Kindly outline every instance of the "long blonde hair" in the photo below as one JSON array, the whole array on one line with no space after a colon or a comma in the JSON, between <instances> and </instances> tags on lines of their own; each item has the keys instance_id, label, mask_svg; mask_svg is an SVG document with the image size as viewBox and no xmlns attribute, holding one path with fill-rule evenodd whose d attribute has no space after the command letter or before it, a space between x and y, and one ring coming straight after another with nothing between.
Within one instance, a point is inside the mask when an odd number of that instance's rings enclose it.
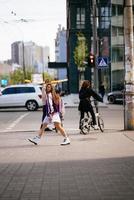
<instances>
[{"instance_id":1,"label":"long blonde hair","mask_svg":"<svg viewBox=\"0 0 134 200\"><path fill-rule=\"evenodd\" d=\"M60 100L60 95L56 93L54 88L52 84L50 83L49 82L46 86L46 94L51 93L52 95L53 102L57 105L59 104ZM51 89L48 93L47 89L48 86L51 86Z\"/></svg>"}]
</instances>

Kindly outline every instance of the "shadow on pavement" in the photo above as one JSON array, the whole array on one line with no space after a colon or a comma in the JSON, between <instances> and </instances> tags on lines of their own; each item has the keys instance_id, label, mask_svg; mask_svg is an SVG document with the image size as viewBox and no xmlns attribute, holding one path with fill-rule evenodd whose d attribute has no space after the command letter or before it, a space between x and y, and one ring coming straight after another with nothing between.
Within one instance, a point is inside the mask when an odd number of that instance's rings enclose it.
<instances>
[{"instance_id":1,"label":"shadow on pavement","mask_svg":"<svg viewBox=\"0 0 134 200\"><path fill-rule=\"evenodd\" d=\"M95 159L85 160L69 161L65 161L59 160L55 162L17 163L12 164L7 162L7 163L0 164L0 199L2 200L6 199L6 200L10 199L17 200L21 199L36 200L101 200L126 200L126 199L130 200L134 199L134 157L121 158Z\"/></svg>"}]
</instances>

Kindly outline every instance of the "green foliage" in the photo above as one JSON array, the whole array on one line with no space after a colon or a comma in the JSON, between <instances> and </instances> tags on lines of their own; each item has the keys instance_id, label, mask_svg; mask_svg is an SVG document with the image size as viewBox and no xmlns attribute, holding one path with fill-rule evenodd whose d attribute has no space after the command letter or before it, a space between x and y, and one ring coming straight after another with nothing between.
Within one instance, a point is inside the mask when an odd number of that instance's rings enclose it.
<instances>
[{"instance_id":1,"label":"green foliage","mask_svg":"<svg viewBox=\"0 0 134 200\"><path fill-rule=\"evenodd\" d=\"M26 77L24 79L24 75L23 68L19 68L15 70L11 73L10 72L10 76L7 78L4 76L1 77L0 75L0 79L3 79L1 78L9 80L9 84L21 84L26 82L24 81L32 81L32 76L33 72L30 70L26 70L25 75L26 73ZM53 77L49 74L46 72L41 75L44 77L44 80L48 79L50 80L54 80L54 77Z\"/></svg>"},{"instance_id":2,"label":"green foliage","mask_svg":"<svg viewBox=\"0 0 134 200\"><path fill-rule=\"evenodd\" d=\"M45 72L41 75L43 75L43 81L47 80L51 80L49 81L54 80L54 76L53 78L49 73Z\"/></svg>"},{"instance_id":3,"label":"green foliage","mask_svg":"<svg viewBox=\"0 0 134 200\"><path fill-rule=\"evenodd\" d=\"M27 70L26 73L26 79L30 80L31 82L33 72L29 70Z\"/></svg>"},{"instance_id":4,"label":"green foliage","mask_svg":"<svg viewBox=\"0 0 134 200\"><path fill-rule=\"evenodd\" d=\"M17 69L10 74L10 84L14 84L23 83L24 81L24 79L23 70L19 68L20 69Z\"/></svg>"},{"instance_id":5,"label":"green foliage","mask_svg":"<svg viewBox=\"0 0 134 200\"><path fill-rule=\"evenodd\" d=\"M24 73L22 68L19 68L15 70L10 74L10 84L20 84L25 82L25 79L27 79L31 81L31 78L32 72L28 70L26 70L26 76L24 79Z\"/></svg>"},{"instance_id":6,"label":"green foliage","mask_svg":"<svg viewBox=\"0 0 134 200\"><path fill-rule=\"evenodd\" d=\"M85 34L79 33L77 35L77 42L74 52L74 59L75 63L77 66L79 71L82 72L80 71L85 71L86 64L85 66L84 62L84 60L85 62L88 56L88 47L86 41L86 39L84 35Z\"/></svg>"},{"instance_id":7,"label":"green foliage","mask_svg":"<svg viewBox=\"0 0 134 200\"><path fill-rule=\"evenodd\" d=\"M9 77L10 79L9 75L6 74L2 75L4 74L0 74L0 80L5 79L9 81Z\"/></svg>"}]
</instances>

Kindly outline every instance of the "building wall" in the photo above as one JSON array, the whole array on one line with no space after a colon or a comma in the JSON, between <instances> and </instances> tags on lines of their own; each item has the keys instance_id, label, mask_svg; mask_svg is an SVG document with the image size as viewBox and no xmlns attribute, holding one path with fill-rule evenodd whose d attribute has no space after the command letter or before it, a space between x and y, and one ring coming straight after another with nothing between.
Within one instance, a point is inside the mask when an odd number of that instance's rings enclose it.
<instances>
[{"instance_id":1,"label":"building wall","mask_svg":"<svg viewBox=\"0 0 134 200\"><path fill-rule=\"evenodd\" d=\"M34 54L32 53L34 53L33 49L35 45L35 43L31 42L26 42L28 43L24 43L24 60L26 69L29 69L31 71L35 71L34 68Z\"/></svg>"},{"instance_id":2,"label":"building wall","mask_svg":"<svg viewBox=\"0 0 134 200\"><path fill-rule=\"evenodd\" d=\"M42 51L43 65L43 72L49 72L48 66L48 62L50 57L50 48L47 46L45 46Z\"/></svg>"},{"instance_id":3,"label":"building wall","mask_svg":"<svg viewBox=\"0 0 134 200\"><path fill-rule=\"evenodd\" d=\"M11 46L11 54L12 62L18 64L19 64L19 44L22 42L18 41L16 42L14 42Z\"/></svg>"},{"instance_id":4,"label":"building wall","mask_svg":"<svg viewBox=\"0 0 134 200\"><path fill-rule=\"evenodd\" d=\"M107 67L102 67L98 69L98 88L101 83L101 81L104 85L107 93L108 92L111 90L111 53L111 0L100 0L97 5L98 9L98 25L97 29L98 45L98 55L96 56L103 58L103 57L107 57L108 60ZM98 64L97 62L97 66L98 68Z\"/></svg>"},{"instance_id":5,"label":"building wall","mask_svg":"<svg viewBox=\"0 0 134 200\"><path fill-rule=\"evenodd\" d=\"M60 24L59 27L58 26L55 42L55 62L67 62L67 47L66 42L67 44L66 37L66 31L64 27L60 27L62 26ZM67 69L65 68L59 68L55 69L57 70L57 75L56 75L59 80L64 79L68 78L67 77ZM65 89L64 87L65 83L62 84L61 82L60 86L63 90L67 90L67 85Z\"/></svg>"},{"instance_id":6,"label":"building wall","mask_svg":"<svg viewBox=\"0 0 134 200\"><path fill-rule=\"evenodd\" d=\"M108 57L108 67L104 69L105 68L98 69L98 74L99 82L104 82L107 92L116 88L118 89L118 86L124 84L124 34L123 21L124 9L123 5L125 0L96 0L97 4L98 12L97 11L98 16L97 37L97 56L104 57L104 56ZM92 22L91 18L92 12L92 0L88 1L80 0L67 0L67 50L68 72L69 76L70 84L69 88L71 93L74 93L78 91L78 72L77 67L74 62L73 56L74 50L76 43L76 33L79 31L83 32L87 39L89 44L89 51L92 51ZM77 15L77 8L86 8L86 16L85 27L78 28L78 24ZM85 79L90 79L90 69L88 67L88 73L85 73ZM133 1L133 6L134 4L134 0ZM133 7L134 12L134 6ZM75 78L74 76L75 73Z\"/></svg>"},{"instance_id":7,"label":"building wall","mask_svg":"<svg viewBox=\"0 0 134 200\"><path fill-rule=\"evenodd\" d=\"M91 35L92 31L91 29L90 14L88 14L92 11L90 10L91 4L90 6L91 2L90 0L67 0L67 44L67 57L68 67L69 87L70 93L78 93L79 87L79 73L74 61L74 50L76 46L77 38L77 33L81 32L82 33L83 33L87 41L87 46L88 44L89 49L91 49ZM88 66L85 72L85 77L86 79L90 79L91 77L91 70Z\"/></svg>"},{"instance_id":8,"label":"building wall","mask_svg":"<svg viewBox=\"0 0 134 200\"><path fill-rule=\"evenodd\" d=\"M124 77L125 73L124 58L125 53L124 50L124 32L123 17L124 13L123 0L117 0L119 1L113 0L111 2L112 6L112 10L111 25L111 64L111 74L112 86L112 90L117 90L124 87ZM134 0L132 1L133 5L133 11L134 9Z\"/></svg>"},{"instance_id":9,"label":"building wall","mask_svg":"<svg viewBox=\"0 0 134 200\"><path fill-rule=\"evenodd\" d=\"M66 50L66 31L63 26L62 28L61 25L59 25L56 36L55 43L55 61L58 62L66 62L67 58L66 60L66 53L67 55Z\"/></svg>"},{"instance_id":10,"label":"building wall","mask_svg":"<svg viewBox=\"0 0 134 200\"><path fill-rule=\"evenodd\" d=\"M43 71L47 71L47 65L48 61L49 49L48 47L46 48L36 45L34 42L30 41L28 42L16 42L12 44L12 51L11 49L12 55L12 62L15 63L19 64L21 66L25 65L25 68L31 70L33 72L38 73L42 73Z\"/></svg>"},{"instance_id":11,"label":"building wall","mask_svg":"<svg viewBox=\"0 0 134 200\"><path fill-rule=\"evenodd\" d=\"M124 38L123 21L123 1L121 0L117 0L119 1L112 0L111 3L112 10L111 25L111 80L112 90L118 90L119 86L124 83L124 66L123 62L124 56Z\"/></svg>"},{"instance_id":12,"label":"building wall","mask_svg":"<svg viewBox=\"0 0 134 200\"><path fill-rule=\"evenodd\" d=\"M67 0L67 58L68 64L69 84L70 92L73 93L77 93L79 89L79 72L76 65L75 66L74 57L74 50L76 46L77 38L77 34L78 32L82 32L86 38L88 46L88 51L96 54L96 59L97 61L97 57L108 57L108 64L107 68L103 68L97 69L98 73L98 87L101 82L104 82L107 91L111 91L111 0L96 0L97 6L96 5L98 12L97 11L98 21L96 29L97 31L96 45L97 49L96 52L94 51L93 38L93 9L92 5L93 1L89 0ZM85 79L88 79L95 83L94 78L95 80L94 69L92 69L92 73L90 66L87 66L85 73ZM96 63L95 66L98 67L98 63ZM81 16L81 21L80 18L80 14ZM85 20L84 22L84 18L85 16ZM75 78L74 76L75 73Z\"/></svg>"}]
</instances>

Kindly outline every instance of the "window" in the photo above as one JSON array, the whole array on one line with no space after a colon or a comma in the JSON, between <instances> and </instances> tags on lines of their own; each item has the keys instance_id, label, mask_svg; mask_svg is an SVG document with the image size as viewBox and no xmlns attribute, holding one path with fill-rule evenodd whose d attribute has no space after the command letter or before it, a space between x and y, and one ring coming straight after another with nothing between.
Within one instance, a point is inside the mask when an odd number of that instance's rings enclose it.
<instances>
[{"instance_id":1,"label":"window","mask_svg":"<svg viewBox=\"0 0 134 200\"><path fill-rule=\"evenodd\" d=\"M112 35L113 37L118 36L123 36L124 34L124 32L123 27L120 27L112 26Z\"/></svg>"},{"instance_id":2,"label":"window","mask_svg":"<svg viewBox=\"0 0 134 200\"><path fill-rule=\"evenodd\" d=\"M113 47L112 50L112 62L122 62L124 57L124 51L123 47Z\"/></svg>"},{"instance_id":3,"label":"window","mask_svg":"<svg viewBox=\"0 0 134 200\"><path fill-rule=\"evenodd\" d=\"M16 94L16 88L6 88L8 89L4 89L2 92L2 95L12 94Z\"/></svg>"},{"instance_id":4,"label":"window","mask_svg":"<svg viewBox=\"0 0 134 200\"><path fill-rule=\"evenodd\" d=\"M33 87L14 87L12 88L8 88L2 91L3 96L4 95L9 94L13 94L26 93L35 93L35 88Z\"/></svg>"},{"instance_id":5,"label":"window","mask_svg":"<svg viewBox=\"0 0 134 200\"><path fill-rule=\"evenodd\" d=\"M118 5L117 8L117 15L123 15L123 6L122 5Z\"/></svg>"},{"instance_id":6,"label":"window","mask_svg":"<svg viewBox=\"0 0 134 200\"><path fill-rule=\"evenodd\" d=\"M84 29L85 27L85 8L77 8L76 22L76 28L79 29Z\"/></svg>"},{"instance_id":7,"label":"window","mask_svg":"<svg viewBox=\"0 0 134 200\"><path fill-rule=\"evenodd\" d=\"M17 93L34 93L35 92L35 88L33 87L18 87L17 89Z\"/></svg>"},{"instance_id":8,"label":"window","mask_svg":"<svg viewBox=\"0 0 134 200\"><path fill-rule=\"evenodd\" d=\"M113 38L115 36L117 36L117 27L113 26L112 27L112 34Z\"/></svg>"},{"instance_id":9,"label":"window","mask_svg":"<svg viewBox=\"0 0 134 200\"><path fill-rule=\"evenodd\" d=\"M114 5L112 5L112 16L115 16L116 14L116 6Z\"/></svg>"},{"instance_id":10,"label":"window","mask_svg":"<svg viewBox=\"0 0 134 200\"><path fill-rule=\"evenodd\" d=\"M119 36L123 36L124 35L124 31L123 27L118 27L118 34Z\"/></svg>"},{"instance_id":11,"label":"window","mask_svg":"<svg viewBox=\"0 0 134 200\"><path fill-rule=\"evenodd\" d=\"M113 3L112 8L112 16L118 16L123 15L123 11L124 13L123 9L123 5L114 5Z\"/></svg>"},{"instance_id":12,"label":"window","mask_svg":"<svg viewBox=\"0 0 134 200\"><path fill-rule=\"evenodd\" d=\"M105 29L109 28L110 22L110 8L108 7L101 7L100 10L101 8L100 13L100 28Z\"/></svg>"}]
</instances>

